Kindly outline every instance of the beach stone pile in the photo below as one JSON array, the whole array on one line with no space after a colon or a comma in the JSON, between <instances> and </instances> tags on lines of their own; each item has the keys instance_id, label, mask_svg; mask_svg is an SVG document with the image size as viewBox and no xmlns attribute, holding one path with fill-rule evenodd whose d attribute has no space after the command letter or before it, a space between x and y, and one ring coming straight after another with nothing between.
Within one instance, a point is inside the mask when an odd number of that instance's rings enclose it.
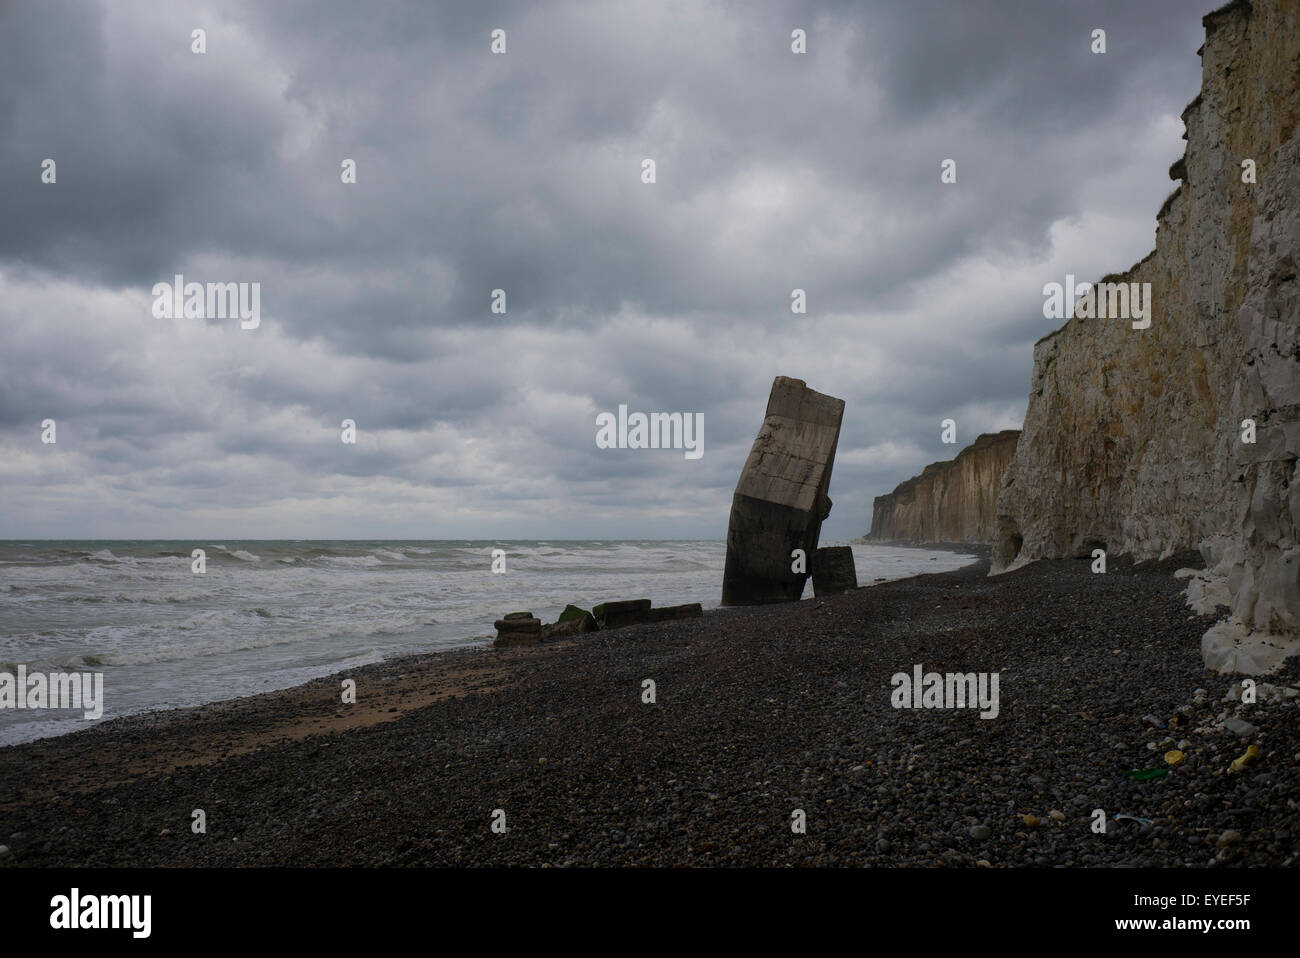
<instances>
[{"instance_id":1,"label":"beach stone pile","mask_svg":"<svg viewBox=\"0 0 1300 958\"><path fill-rule=\"evenodd\" d=\"M531 612L512 612L493 623L498 632L494 645L500 647L534 644L562 638L569 638L588 632L623 628L636 625L699 617L704 614L700 603L653 608L650 599L607 601L588 611L571 604L567 606L555 623L545 624Z\"/></svg>"}]
</instances>

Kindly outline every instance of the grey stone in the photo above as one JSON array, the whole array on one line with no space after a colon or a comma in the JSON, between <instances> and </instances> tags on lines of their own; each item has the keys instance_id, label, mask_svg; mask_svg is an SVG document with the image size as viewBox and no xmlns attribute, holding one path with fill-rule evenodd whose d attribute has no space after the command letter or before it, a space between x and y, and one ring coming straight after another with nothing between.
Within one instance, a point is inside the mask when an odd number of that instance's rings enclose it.
<instances>
[{"instance_id":1,"label":"grey stone","mask_svg":"<svg viewBox=\"0 0 1300 958\"><path fill-rule=\"evenodd\" d=\"M522 645L540 645L542 638L540 630L535 633L511 632L502 632L498 634L494 642L494 647L506 647Z\"/></svg>"},{"instance_id":2,"label":"grey stone","mask_svg":"<svg viewBox=\"0 0 1300 958\"><path fill-rule=\"evenodd\" d=\"M494 625L498 632L494 645L498 647L523 644L538 644L542 638L542 624L539 619L532 617L527 618L506 616L508 617L496 621Z\"/></svg>"},{"instance_id":3,"label":"grey stone","mask_svg":"<svg viewBox=\"0 0 1300 958\"><path fill-rule=\"evenodd\" d=\"M558 618L557 623L565 622L576 619L583 623L582 631L595 631L600 628L594 615L590 612L574 605L568 604Z\"/></svg>"},{"instance_id":4,"label":"grey stone","mask_svg":"<svg viewBox=\"0 0 1300 958\"><path fill-rule=\"evenodd\" d=\"M550 640L575 636L583 632L584 619L572 619L546 625L541 628L541 636L543 640Z\"/></svg>"},{"instance_id":5,"label":"grey stone","mask_svg":"<svg viewBox=\"0 0 1300 958\"><path fill-rule=\"evenodd\" d=\"M691 603L681 605L652 608L646 614L646 621L655 622L689 618L703 617L702 607L700 603Z\"/></svg>"},{"instance_id":6,"label":"grey stone","mask_svg":"<svg viewBox=\"0 0 1300 958\"><path fill-rule=\"evenodd\" d=\"M540 620L534 617L525 619L521 618L497 620L493 625L499 632L533 633L541 631L542 624Z\"/></svg>"},{"instance_id":7,"label":"grey stone","mask_svg":"<svg viewBox=\"0 0 1300 958\"><path fill-rule=\"evenodd\" d=\"M1247 738L1256 734L1258 730L1257 727L1250 723L1234 717L1231 717L1225 720L1224 725L1225 729L1233 734L1243 738Z\"/></svg>"},{"instance_id":8,"label":"grey stone","mask_svg":"<svg viewBox=\"0 0 1300 958\"><path fill-rule=\"evenodd\" d=\"M734 493L728 531L722 598L722 605L745 605L798 600L802 595L823 522L831 507L828 491L844 409L844 401L807 388L804 381L778 376L773 383L764 420L741 473ZM795 572L793 551L803 550L807 571Z\"/></svg>"},{"instance_id":9,"label":"grey stone","mask_svg":"<svg viewBox=\"0 0 1300 958\"><path fill-rule=\"evenodd\" d=\"M1219 837L1216 844L1221 848L1226 848L1239 843L1242 839L1241 832L1234 830L1225 830Z\"/></svg>"},{"instance_id":10,"label":"grey stone","mask_svg":"<svg viewBox=\"0 0 1300 958\"><path fill-rule=\"evenodd\" d=\"M844 593L857 588L857 583L853 552L850 546L818 548L813 556L812 575L815 595L819 597Z\"/></svg>"}]
</instances>

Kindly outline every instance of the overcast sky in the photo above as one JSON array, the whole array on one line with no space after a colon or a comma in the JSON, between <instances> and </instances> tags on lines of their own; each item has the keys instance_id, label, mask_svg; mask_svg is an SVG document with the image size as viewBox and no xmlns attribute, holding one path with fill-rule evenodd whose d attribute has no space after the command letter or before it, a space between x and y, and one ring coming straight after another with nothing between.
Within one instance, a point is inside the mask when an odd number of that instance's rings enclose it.
<instances>
[{"instance_id":1,"label":"overcast sky","mask_svg":"<svg viewBox=\"0 0 1300 958\"><path fill-rule=\"evenodd\" d=\"M987 431L1020 426L1027 400L1033 342L1060 323L1042 317L1043 283L1124 270L1152 248L1156 211L1173 186L1166 170L1183 152L1181 110L1198 93L1204 0L795 2L354 3L15 0L0 8L0 538L724 537L732 493L777 374L847 401L823 542L865 534L873 498ZM598 449L595 416L622 403L632 410L704 414L704 452ZM261 283L261 322L154 317L152 287L180 272L188 281ZM957 420L958 446L939 441L943 418ZM791 314L791 289L807 290L807 315ZM1092 29L1106 29L1107 53L1090 52ZM506 54L490 53L492 29L506 30ZM807 30L807 53L791 53L793 29ZM356 420L357 443L340 441L342 419ZM343 159L356 160L356 184L340 182ZM490 312L495 288L506 290L507 314ZM642 183L642 159L655 159L657 183ZM957 183L940 182L944 159L956 160ZM56 420L56 444L40 442L44 419ZM193 29L206 30L206 54L192 53ZM44 159L56 160L56 183L41 182Z\"/></svg>"}]
</instances>

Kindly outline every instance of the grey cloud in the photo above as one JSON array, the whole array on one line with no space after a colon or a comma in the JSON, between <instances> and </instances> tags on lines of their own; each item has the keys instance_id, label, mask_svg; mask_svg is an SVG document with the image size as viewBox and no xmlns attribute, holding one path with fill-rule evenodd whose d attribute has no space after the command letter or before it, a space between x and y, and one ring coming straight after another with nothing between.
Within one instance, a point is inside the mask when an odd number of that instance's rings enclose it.
<instances>
[{"instance_id":1,"label":"grey cloud","mask_svg":"<svg viewBox=\"0 0 1300 958\"><path fill-rule=\"evenodd\" d=\"M758 424L772 375L796 375L849 401L830 534L858 535L869 520L870 499L952 448L939 444L937 419L961 409L963 442L1024 407L1031 343L1045 332L1039 287L1058 272L1052 226L1103 210L1140 250L1181 144L1152 125L1177 114L1199 85L1200 8L1187 2L1066 4L982 2L623 4L231 3L211 11L189 3L48 3L0 9L0 329L0 443L29 451L45 415L67 420L60 489L51 489L53 459L21 458L1 533L34 534L27 520L60 496L60 534L76 534L69 469L115 476L130 520L172 529L220 504L247 509L278 495L311 501L284 521L297 530L317 510L335 524L317 533L371 535L386 496L458 494L469 513L447 535L515 528L552 535L679 534L723 527L727 499ZM148 317L149 289L180 271L189 279L263 283L263 329L245 334L224 326L197 340ZM623 402L633 409L705 412L705 459L595 449L593 414ZM887 444L906 451L907 462L862 466L848 453ZM327 506L368 478L374 488L345 521ZM344 451L335 434L345 416L364 430L361 447ZM509 54L489 56L488 31L508 30ZM1092 27L1108 29L1106 57L1087 52ZM789 54L789 31L808 29L809 54ZM958 186L939 183L939 160L958 160ZM791 288L808 290L809 315L790 314ZM208 54L188 51L192 27L208 29ZM58 186L40 184L39 163L57 158ZM665 519L664 495L684 503L692 518ZM657 159L659 183L639 183L641 158ZM338 182L343 157L358 160L358 184ZM508 293L507 316L488 312L496 287ZM222 492L220 469L241 470ZM961 274L965 301L947 294Z\"/></svg>"}]
</instances>

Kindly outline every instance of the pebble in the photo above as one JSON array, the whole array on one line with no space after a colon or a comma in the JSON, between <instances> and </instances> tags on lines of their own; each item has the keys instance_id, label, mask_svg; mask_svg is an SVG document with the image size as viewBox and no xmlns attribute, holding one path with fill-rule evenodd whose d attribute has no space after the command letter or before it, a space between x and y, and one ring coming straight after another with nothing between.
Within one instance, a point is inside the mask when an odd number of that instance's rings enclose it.
<instances>
[{"instance_id":1,"label":"pebble","mask_svg":"<svg viewBox=\"0 0 1300 958\"><path fill-rule=\"evenodd\" d=\"M1062 822L1066 820L1065 814L1058 810L1053 809L1049 813L1049 818L1057 822Z\"/></svg>"},{"instance_id":2,"label":"pebble","mask_svg":"<svg viewBox=\"0 0 1300 958\"><path fill-rule=\"evenodd\" d=\"M1023 822L1026 827L1033 828L1037 827L1040 823L1039 819L1034 814L1028 814L1022 817Z\"/></svg>"},{"instance_id":3,"label":"pebble","mask_svg":"<svg viewBox=\"0 0 1300 958\"><path fill-rule=\"evenodd\" d=\"M970 830L970 837L978 841L982 841L987 839L992 835L991 828L985 825L975 825Z\"/></svg>"},{"instance_id":4,"label":"pebble","mask_svg":"<svg viewBox=\"0 0 1300 958\"><path fill-rule=\"evenodd\" d=\"M1242 839L1241 833L1235 830L1225 830L1219 837L1216 844L1221 848L1226 848L1239 843Z\"/></svg>"},{"instance_id":5,"label":"pebble","mask_svg":"<svg viewBox=\"0 0 1300 958\"><path fill-rule=\"evenodd\" d=\"M1233 734L1243 738L1251 737L1257 733L1257 727L1250 723L1234 717L1229 717L1224 722L1224 728Z\"/></svg>"}]
</instances>

